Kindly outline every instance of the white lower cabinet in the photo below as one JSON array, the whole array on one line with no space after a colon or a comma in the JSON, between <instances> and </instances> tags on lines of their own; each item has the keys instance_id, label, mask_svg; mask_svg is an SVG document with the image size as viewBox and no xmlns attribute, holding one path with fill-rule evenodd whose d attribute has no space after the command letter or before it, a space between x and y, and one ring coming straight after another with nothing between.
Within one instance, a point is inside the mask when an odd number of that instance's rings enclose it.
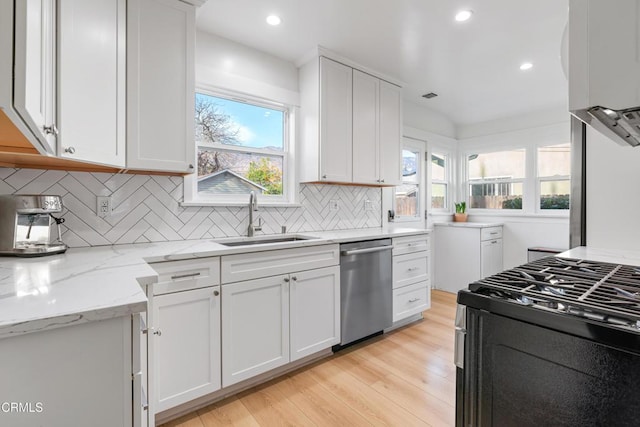
<instances>
[{"instance_id":1,"label":"white lower cabinet","mask_svg":"<svg viewBox=\"0 0 640 427\"><path fill-rule=\"evenodd\" d=\"M393 322L396 322L405 318L422 312L429 308L430 308L430 289L427 282L419 282L414 284L406 286L393 290Z\"/></svg>"},{"instance_id":2,"label":"white lower cabinet","mask_svg":"<svg viewBox=\"0 0 640 427\"><path fill-rule=\"evenodd\" d=\"M221 388L220 368L220 285L198 289L155 296L152 303L153 329L149 330L152 344L151 353L154 357L155 411L159 412L189 401L217 390Z\"/></svg>"},{"instance_id":3,"label":"white lower cabinet","mask_svg":"<svg viewBox=\"0 0 640 427\"><path fill-rule=\"evenodd\" d=\"M393 238L393 275L393 310L392 319L394 323L420 313L425 310L430 308L430 270L430 239L428 235L419 235Z\"/></svg>"},{"instance_id":4,"label":"white lower cabinet","mask_svg":"<svg viewBox=\"0 0 640 427\"><path fill-rule=\"evenodd\" d=\"M290 360L294 361L339 343L340 339L340 270L339 266L325 268L297 273L291 275L290 296Z\"/></svg>"},{"instance_id":5,"label":"white lower cabinet","mask_svg":"<svg viewBox=\"0 0 640 427\"><path fill-rule=\"evenodd\" d=\"M226 387L285 364L289 362L289 281L288 274L222 285L222 386Z\"/></svg>"},{"instance_id":6,"label":"white lower cabinet","mask_svg":"<svg viewBox=\"0 0 640 427\"><path fill-rule=\"evenodd\" d=\"M487 277L498 273L503 270L503 238L498 238L493 240L481 241L481 277Z\"/></svg>"},{"instance_id":7,"label":"white lower cabinet","mask_svg":"<svg viewBox=\"0 0 640 427\"><path fill-rule=\"evenodd\" d=\"M24 411L7 411L8 403L3 403L0 419L0 425L16 427L47 426L81 426L106 427L139 425L139 420L134 423L132 405L134 400L132 383L132 322L130 315L115 318L72 325L0 339L0 402L19 402Z\"/></svg>"}]
</instances>

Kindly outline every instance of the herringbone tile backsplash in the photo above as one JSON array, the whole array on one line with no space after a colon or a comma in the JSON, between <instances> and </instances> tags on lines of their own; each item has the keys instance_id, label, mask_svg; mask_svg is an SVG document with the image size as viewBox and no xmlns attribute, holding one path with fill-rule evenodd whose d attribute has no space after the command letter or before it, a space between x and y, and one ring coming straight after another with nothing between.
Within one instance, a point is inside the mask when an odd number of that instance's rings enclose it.
<instances>
[{"instance_id":1,"label":"herringbone tile backsplash","mask_svg":"<svg viewBox=\"0 0 640 427\"><path fill-rule=\"evenodd\" d=\"M183 177L73 172L66 171L0 168L0 194L53 194L62 196L64 208L63 241L72 247L209 238L219 238L245 235L248 223L248 207L183 207L179 205L183 198ZM263 219L263 234L281 233L281 226L285 225L288 232L299 232L381 227L381 189L351 186L309 185L302 184L298 200L302 207L260 207L255 216ZM112 196L113 214L103 219L96 215L96 196ZM330 210L329 200L338 200L339 210ZM365 200L371 201L372 210L365 210Z\"/></svg>"}]
</instances>

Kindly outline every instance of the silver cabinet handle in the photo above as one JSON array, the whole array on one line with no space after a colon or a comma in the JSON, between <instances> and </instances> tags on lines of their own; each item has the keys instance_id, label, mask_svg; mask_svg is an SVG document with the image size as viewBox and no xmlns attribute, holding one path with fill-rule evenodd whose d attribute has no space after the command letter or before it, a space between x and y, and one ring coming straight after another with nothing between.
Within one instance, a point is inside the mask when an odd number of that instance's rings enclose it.
<instances>
[{"instance_id":1,"label":"silver cabinet handle","mask_svg":"<svg viewBox=\"0 0 640 427\"><path fill-rule=\"evenodd\" d=\"M213 292L214 296L219 296L220 294L220 292L216 290Z\"/></svg>"},{"instance_id":2,"label":"silver cabinet handle","mask_svg":"<svg viewBox=\"0 0 640 427\"><path fill-rule=\"evenodd\" d=\"M383 183L386 181L383 179L382 179L379 181Z\"/></svg>"},{"instance_id":3,"label":"silver cabinet handle","mask_svg":"<svg viewBox=\"0 0 640 427\"><path fill-rule=\"evenodd\" d=\"M351 250L345 251L341 251L341 255L346 256L348 256L358 254L370 253L384 251L393 249L394 245L389 245L385 246L377 247L362 249Z\"/></svg>"},{"instance_id":4,"label":"silver cabinet handle","mask_svg":"<svg viewBox=\"0 0 640 427\"><path fill-rule=\"evenodd\" d=\"M70 154L75 154L75 150L76 151L74 147L68 147L64 149L64 152Z\"/></svg>"},{"instance_id":5,"label":"silver cabinet handle","mask_svg":"<svg viewBox=\"0 0 640 427\"><path fill-rule=\"evenodd\" d=\"M291 280L287 277L285 277L284 280L285 283L287 283Z\"/></svg>"},{"instance_id":6,"label":"silver cabinet handle","mask_svg":"<svg viewBox=\"0 0 640 427\"><path fill-rule=\"evenodd\" d=\"M45 134L57 136L60 133L54 123L49 126L43 126L43 130Z\"/></svg>"},{"instance_id":7,"label":"silver cabinet handle","mask_svg":"<svg viewBox=\"0 0 640 427\"><path fill-rule=\"evenodd\" d=\"M415 271L419 269L419 267L411 267L406 270L409 272Z\"/></svg>"},{"instance_id":8,"label":"silver cabinet handle","mask_svg":"<svg viewBox=\"0 0 640 427\"><path fill-rule=\"evenodd\" d=\"M159 329L155 330L153 332L154 335L161 336L162 334L161 330Z\"/></svg>"},{"instance_id":9,"label":"silver cabinet handle","mask_svg":"<svg viewBox=\"0 0 640 427\"><path fill-rule=\"evenodd\" d=\"M193 168L194 170L194 165L193 164L189 164L188 167L188 169L192 170Z\"/></svg>"},{"instance_id":10,"label":"silver cabinet handle","mask_svg":"<svg viewBox=\"0 0 640 427\"><path fill-rule=\"evenodd\" d=\"M183 278L194 277L201 275L201 272L196 272L194 273L190 273L186 274L178 275L171 276L171 279L174 280Z\"/></svg>"},{"instance_id":11,"label":"silver cabinet handle","mask_svg":"<svg viewBox=\"0 0 640 427\"><path fill-rule=\"evenodd\" d=\"M325 175L324 173L322 176L322 179L326 179L327 177L326 173Z\"/></svg>"},{"instance_id":12,"label":"silver cabinet handle","mask_svg":"<svg viewBox=\"0 0 640 427\"><path fill-rule=\"evenodd\" d=\"M499 234L499 232L490 232L491 235L495 235Z\"/></svg>"},{"instance_id":13,"label":"silver cabinet handle","mask_svg":"<svg viewBox=\"0 0 640 427\"><path fill-rule=\"evenodd\" d=\"M416 302L420 300L420 298L413 298L408 301L410 303Z\"/></svg>"},{"instance_id":14,"label":"silver cabinet handle","mask_svg":"<svg viewBox=\"0 0 640 427\"><path fill-rule=\"evenodd\" d=\"M497 240L495 240L490 243L492 244L497 244L498 243Z\"/></svg>"},{"instance_id":15,"label":"silver cabinet handle","mask_svg":"<svg viewBox=\"0 0 640 427\"><path fill-rule=\"evenodd\" d=\"M297 281L297 277L296 276L292 276L292 280L295 281Z\"/></svg>"}]
</instances>

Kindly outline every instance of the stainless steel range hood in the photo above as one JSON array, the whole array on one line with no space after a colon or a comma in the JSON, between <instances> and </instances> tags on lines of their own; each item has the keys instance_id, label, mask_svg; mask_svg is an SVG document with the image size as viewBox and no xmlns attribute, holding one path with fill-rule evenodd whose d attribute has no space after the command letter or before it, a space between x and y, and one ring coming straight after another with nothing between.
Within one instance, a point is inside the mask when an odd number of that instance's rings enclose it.
<instances>
[{"instance_id":1,"label":"stainless steel range hood","mask_svg":"<svg viewBox=\"0 0 640 427\"><path fill-rule=\"evenodd\" d=\"M570 0L568 41L569 45L569 110L578 118L618 143L623 145L640 146L640 0Z\"/></svg>"}]
</instances>

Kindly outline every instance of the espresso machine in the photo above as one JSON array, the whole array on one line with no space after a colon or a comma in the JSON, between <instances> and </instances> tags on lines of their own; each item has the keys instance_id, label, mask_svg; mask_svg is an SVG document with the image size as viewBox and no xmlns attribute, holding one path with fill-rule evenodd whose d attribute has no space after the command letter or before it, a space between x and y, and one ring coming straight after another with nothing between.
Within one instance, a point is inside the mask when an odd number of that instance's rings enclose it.
<instances>
[{"instance_id":1,"label":"espresso machine","mask_svg":"<svg viewBox=\"0 0 640 427\"><path fill-rule=\"evenodd\" d=\"M62 200L60 196L52 195L0 195L0 255L28 257L51 255L65 252L67 247L61 240L60 224L64 222L64 218L60 218L56 214L62 213Z\"/></svg>"}]
</instances>

